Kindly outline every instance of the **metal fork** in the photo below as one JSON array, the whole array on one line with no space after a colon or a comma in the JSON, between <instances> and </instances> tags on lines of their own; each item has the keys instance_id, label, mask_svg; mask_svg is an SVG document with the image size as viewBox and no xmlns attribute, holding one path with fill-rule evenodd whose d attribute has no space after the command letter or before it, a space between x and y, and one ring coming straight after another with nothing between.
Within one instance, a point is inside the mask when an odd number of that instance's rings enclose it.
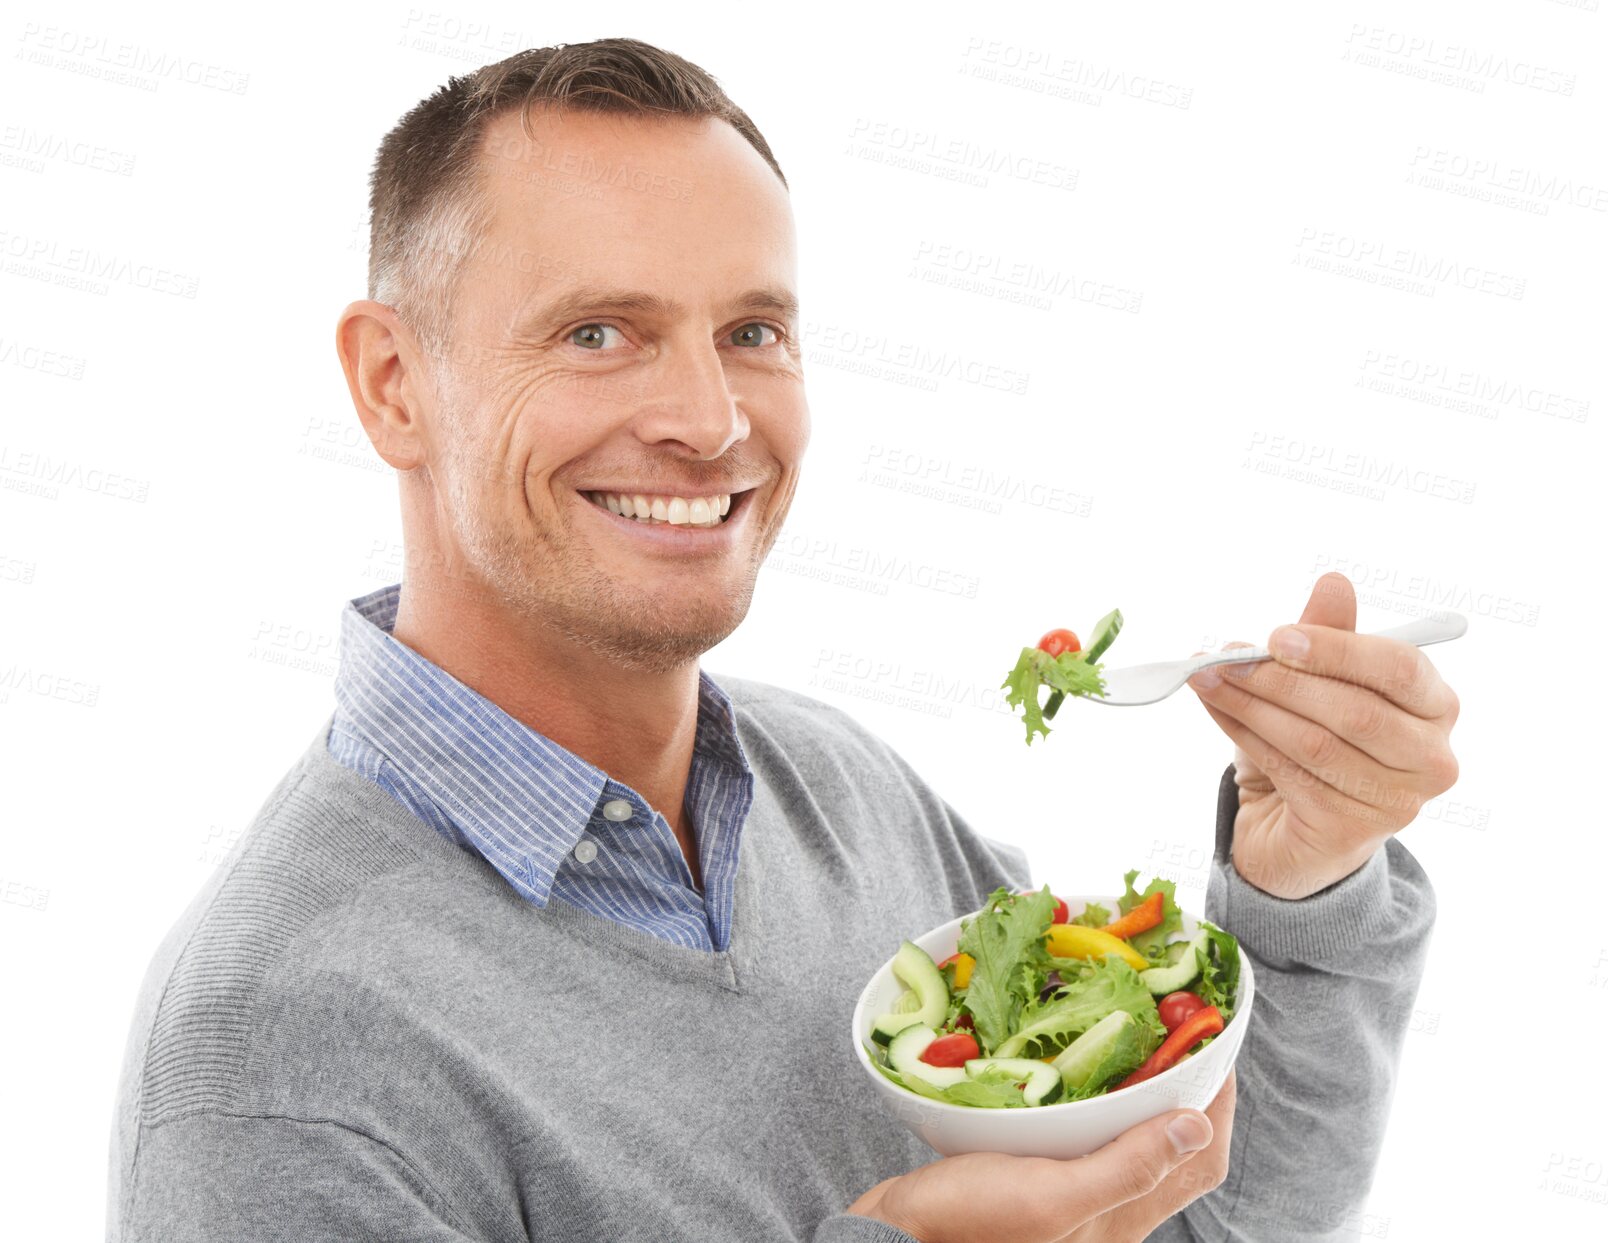
<instances>
[{"instance_id":1,"label":"metal fork","mask_svg":"<svg viewBox=\"0 0 1608 1243\"><path fill-rule=\"evenodd\" d=\"M1106 694L1081 696L1089 701L1114 706L1134 706L1159 702L1181 688L1195 672L1211 666L1267 660L1272 656L1265 647L1248 647L1186 659L1100 671L1106 687ZM1457 638L1467 632L1467 617L1455 612L1445 611L1395 627L1372 633L1372 637L1395 639L1420 647Z\"/></svg>"}]
</instances>

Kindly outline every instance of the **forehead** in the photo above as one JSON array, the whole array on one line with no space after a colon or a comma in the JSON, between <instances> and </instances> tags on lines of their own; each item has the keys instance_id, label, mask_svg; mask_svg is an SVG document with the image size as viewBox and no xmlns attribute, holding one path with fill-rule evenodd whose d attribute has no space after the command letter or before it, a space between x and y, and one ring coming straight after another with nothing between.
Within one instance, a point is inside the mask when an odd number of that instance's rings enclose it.
<instances>
[{"instance_id":1,"label":"forehead","mask_svg":"<svg viewBox=\"0 0 1608 1243\"><path fill-rule=\"evenodd\" d=\"M490 123L482 147L482 186L493 208L487 242L465 271L465 278L488 283L518 302L567 285L590 284L636 287L687 300L704 290L717 295L729 286L794 285L794 225L787 191L763 157L730 125L714 118L658 118L532 108L528 133L522 128L517 108Z\"/></svg>"}]
</instances>

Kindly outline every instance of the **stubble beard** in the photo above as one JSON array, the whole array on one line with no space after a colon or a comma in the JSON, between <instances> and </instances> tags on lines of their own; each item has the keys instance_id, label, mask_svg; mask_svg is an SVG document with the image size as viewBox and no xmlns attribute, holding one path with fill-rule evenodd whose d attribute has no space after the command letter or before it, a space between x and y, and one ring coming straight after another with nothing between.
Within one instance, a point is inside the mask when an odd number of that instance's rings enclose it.
<instances>
[{"instance_id":1,"label":"stubble beard","mask_svg":"<svg viewBox=\"0 0 1608 1243\"><path fill-rule=\"evenodd\" d=\"M514 516L493 503L491 511L503 521L486 519L485 495L476 495L459 472L454 471L448 508L456 521L457 537L469 566L502 609L534 621L567 641L614 663L646 673L664 673L683 668L730 635L748 613L760 565L775 538L775 530L766 530L746 554L746 563L731 588L701 580L697 561L690 561L685 572L688 590L661 599L599 569L587 539L564 526L562 517L546 524L533 518L527 506Z\"/></svg>"}]
</instances>

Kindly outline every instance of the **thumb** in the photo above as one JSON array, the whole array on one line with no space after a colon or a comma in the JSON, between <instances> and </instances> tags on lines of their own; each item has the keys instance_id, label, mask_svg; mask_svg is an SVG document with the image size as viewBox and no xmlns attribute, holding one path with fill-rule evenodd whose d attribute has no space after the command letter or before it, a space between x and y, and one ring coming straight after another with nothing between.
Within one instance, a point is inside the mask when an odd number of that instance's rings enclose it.
<instances>
[{"instance_id":1,"label":"thumb","mask_svg":"<svg viewBox=\"0 0 1608 1243\"><path fill-rule=\"evenodd\" d=\"M1092 1154L1066 1162L1078 1211L1094 1217L1155 1190L1169 1173L1211 1142L1214 1127L1204 1113L1194 1110L1178 1110L1161 1115L1132 1128Z\"/></svg>"},{"instance_id":2,"label":"thumb","mask_svg":"<svg viewBox=\"0 0 1608 1243\"><path fill-rule=\"evenodd\" d=\"M1322 576L1316 584L1298 622L1320 625L1338 629L1355 631L1356 622L1356 600L1353 585L1347 576L1339 572L1332 571Z\"/></svg>"}]
</instances>

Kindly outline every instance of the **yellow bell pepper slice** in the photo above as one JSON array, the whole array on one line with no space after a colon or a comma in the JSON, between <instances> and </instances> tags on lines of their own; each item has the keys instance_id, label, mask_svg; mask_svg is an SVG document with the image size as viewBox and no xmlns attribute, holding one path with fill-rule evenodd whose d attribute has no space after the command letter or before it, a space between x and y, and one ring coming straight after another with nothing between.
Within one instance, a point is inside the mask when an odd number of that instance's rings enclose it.
<instances>
[{"instance_id":1,"label":"yellow bell pepper slice","mask_svg":"<svg viewBox=\"0 0 1608 1243\"><path fill-rule=\"evenodd\" d=\"M969 954L958 952L937 965L941 969L953 961L955 967L954 988L959 989L967 988L975 961Z\"/></svg>"},{"instance_id":2,"label":"yellow bell pepper slice","mask_svg":"<svg viewBox=\"0 0 1608 1243\"><path fill-rule=\"evenodd\" d=\"M1052 956L1068 958L1097 959L1107 954L1115 953L1138 972L1147 969L1151 964L1125 941L1099 929L1071 924L1052 924L1046 937L1046 947Z\"/></svg>"}]
</instances>

